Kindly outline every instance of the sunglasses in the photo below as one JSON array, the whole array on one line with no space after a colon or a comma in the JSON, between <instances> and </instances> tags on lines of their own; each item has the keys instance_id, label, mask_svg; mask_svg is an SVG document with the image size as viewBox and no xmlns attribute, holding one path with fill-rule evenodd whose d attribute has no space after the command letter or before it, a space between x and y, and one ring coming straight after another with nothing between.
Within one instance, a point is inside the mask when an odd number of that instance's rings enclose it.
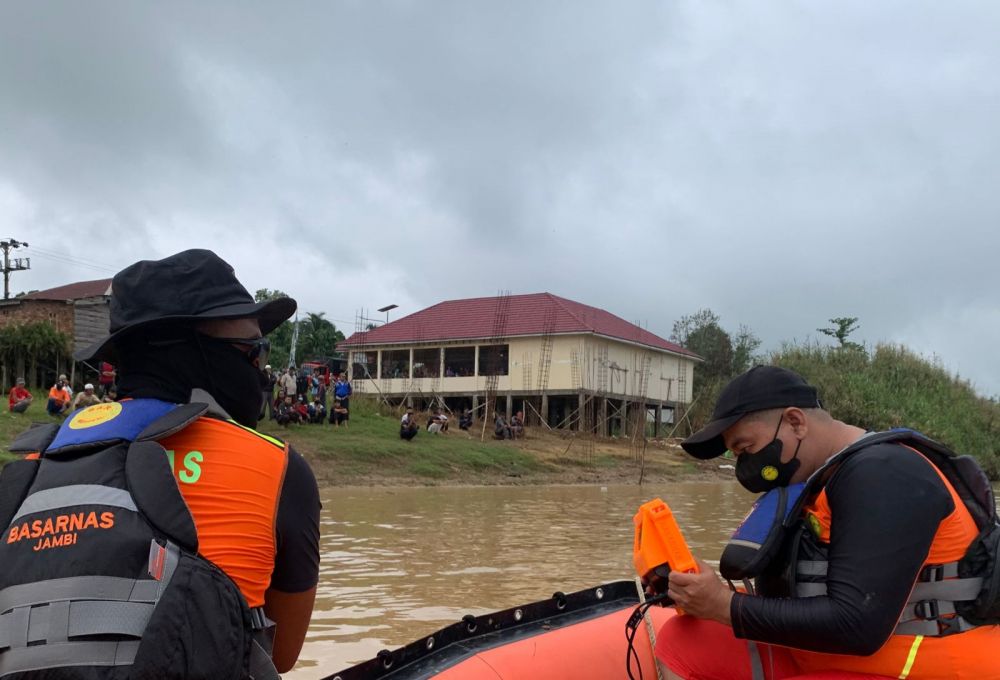
<instances>
[{"instance_id":1,"label":"sunglasses","mask_svg":"<svg viewBox=\"0 0 1000 680\"><path fill-rule=\"evenodd\" d=\"M271 350L271 343L266 337L242 338L213 337L213 339L231 344L249 347L247 354L248 361L258 367L266 364Z\"/></svg>"}]
</instances>

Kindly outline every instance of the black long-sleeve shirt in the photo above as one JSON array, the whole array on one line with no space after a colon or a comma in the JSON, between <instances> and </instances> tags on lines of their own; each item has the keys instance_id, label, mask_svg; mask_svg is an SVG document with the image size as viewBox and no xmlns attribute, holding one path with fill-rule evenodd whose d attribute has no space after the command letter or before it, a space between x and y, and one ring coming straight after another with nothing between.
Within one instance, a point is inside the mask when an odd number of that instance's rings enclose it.
<instances>
[{"instance_id":1,"label":"black long-sleeve shirt","mask_svg":"<svg viewBox=\"0 0 1000 680\"><path fill-rule=\"evenodd\" d=\"M899 444L884 443L871 446L845 460L826 487L832 517L826 596L784 599L735 594L731 604L732 625L737 637L818 652L863 655L875 653L891 635L925 560L940 522L954 510L953 499L930 462Z\"/></svg>"}]
</instances>

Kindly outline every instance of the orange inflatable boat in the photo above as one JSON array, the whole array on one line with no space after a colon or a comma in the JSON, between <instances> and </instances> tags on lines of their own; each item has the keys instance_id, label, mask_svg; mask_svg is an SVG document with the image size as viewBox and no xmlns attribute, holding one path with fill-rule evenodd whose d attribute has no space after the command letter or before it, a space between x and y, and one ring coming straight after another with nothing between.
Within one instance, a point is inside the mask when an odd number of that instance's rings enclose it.
<instances>
[{"instance_id":1,"label":"orange inflatable boat","mask_svg":"<svg viewBox=\"0 0 1000 680\"><path fill-rule=\"evenodd\" d=\"M461 621L395 650L383 650L375 658L329 676L324 680L354 680L434 678L440 680L499 680L608 678L626 678L626 622L640 603L635 581L617 581L569 594L557 593L548 599L477 617L467 616ZM650 625L644 622L639 624L634 641L636 656L632 660L632 673L648 680L654 680L657 676L649 633ZM652 606L648 613L654 631L676 612L672 609Z\"/></svg>"}]
</instances>

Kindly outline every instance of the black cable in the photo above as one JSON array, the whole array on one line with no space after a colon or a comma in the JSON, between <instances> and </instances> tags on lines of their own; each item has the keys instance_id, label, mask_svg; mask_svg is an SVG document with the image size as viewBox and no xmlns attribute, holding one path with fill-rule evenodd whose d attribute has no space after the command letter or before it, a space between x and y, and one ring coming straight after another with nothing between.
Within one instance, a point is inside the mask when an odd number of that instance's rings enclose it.
<instances>
[{"instance_id":1,"label":"black cable","mask_svg":"<svg viewBox=\"0 0 1000 680\"><path fill-rule=\"evenodd\" d=\"M653 597L638 605L629 618L626 623L625 630L625 634L628 645L626 656L626 668L627 674L630 680L636 680L632 673L632 660L634 658L639 671L639 680L643 680L643 673L640 660L637 652L634 647L634 640L637 634L640 624L649 608L656 604L670 600L669 596L665 593Z\"/></svg>"}]
</instances>

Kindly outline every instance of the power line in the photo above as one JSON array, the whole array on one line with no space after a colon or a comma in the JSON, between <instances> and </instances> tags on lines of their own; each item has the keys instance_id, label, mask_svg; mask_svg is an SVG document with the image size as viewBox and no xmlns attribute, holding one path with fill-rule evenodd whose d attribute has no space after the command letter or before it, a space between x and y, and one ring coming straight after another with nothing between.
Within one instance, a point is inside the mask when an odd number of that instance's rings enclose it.
<instances>
[{"instance_id":1,"label":"power line","mask_svg":"<svg viewBox=\"0 0 1000 680\"><path fill-rule=\"evenodd\" d=\"M33 251L44 256L66 260L78 264L103 268L108 270L117 271L117 267L101 262L95 261L91 259L85 259L57 251L49 250L44 248L34 247Z\"/></svg>"},{"instance_id":2,"label":"power line","mask_svg":"<svg viewBox=\"0 0 1000 680\"><path fill-rule=\"evenodd\" d=\"M71 257L39 250L33 247L30 251L33 256L56 262L63 264L86 268L107 273L116 273L117 269L96 263L86 261Z\"/></svg>"}]
</instances>

